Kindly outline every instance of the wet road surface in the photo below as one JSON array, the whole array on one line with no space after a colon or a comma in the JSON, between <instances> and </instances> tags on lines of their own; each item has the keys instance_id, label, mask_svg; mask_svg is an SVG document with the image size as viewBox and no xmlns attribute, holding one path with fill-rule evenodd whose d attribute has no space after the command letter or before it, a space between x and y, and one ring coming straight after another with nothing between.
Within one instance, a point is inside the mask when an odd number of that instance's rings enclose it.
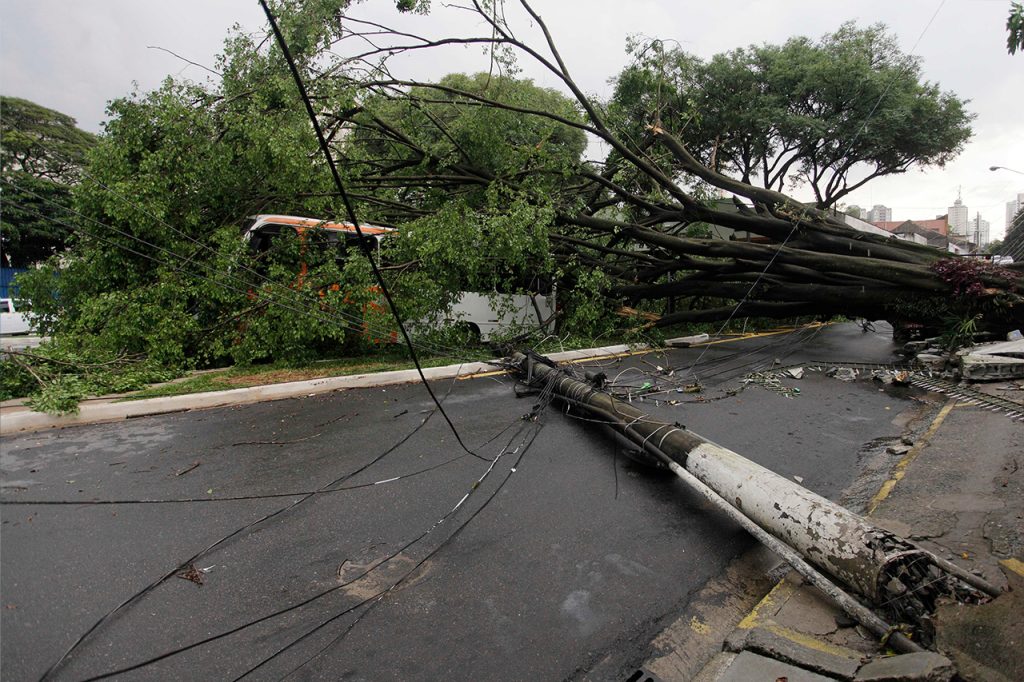
<instances>
[{"instance_id":1,"label":"wet road surface","mask_svg":"<svg viewBox=\"0 0 1024 682\"><path fill-rule=\"evenodd\" d=\"M465 455L437 414L421 386L377 388L32 434L1 440L3 501L114 501L118 504L2 505L2 655L4 680L36 680L98 619L141 591L149 590L102 623L53 674L52 680L82 680L143 664L116 679L388 679L562 679L578 677L601 660L627 673L662 626L685 609L691 595L753 543L749 537L670 477L651 472L629 460L600 429L551 407L534 422L520 419L537 405L537 397L516 398L509 376L435 384L463 438L479 457ZM911 401L870 381L846 383L808 372L793 399L755 386L716 402L685 403L695 396L671 391L633 404L689 428L835 500L860 473L859 451L867 441L901 432L894 419ZM672 366L678 381L694 363L709 399L739 386L738 378L748 371L813 360L884 362L892 360L890 338L847 325L595 363L621 385L655 382ZM190 562L195 571L175 571Z\"/></svg>"}]
</instances>

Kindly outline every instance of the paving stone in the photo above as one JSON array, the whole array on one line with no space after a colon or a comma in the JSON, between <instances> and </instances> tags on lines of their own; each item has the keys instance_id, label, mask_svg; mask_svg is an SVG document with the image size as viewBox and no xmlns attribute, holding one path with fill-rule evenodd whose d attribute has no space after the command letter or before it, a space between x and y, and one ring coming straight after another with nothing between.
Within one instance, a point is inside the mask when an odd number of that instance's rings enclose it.
<instances>
[{"instance_id":1,"label":"paving stone","mask_svg":"<svg viewBox=\"0 0 1024 682\"><path fill-rule=\"evenodd\" d=\"M946 682L952 678L956 671L950 660L939 654L931 652L919 652L877 659L866 664L859 670L855 678L855 682Z\"/></svg>"},{"instance_id":2,"label":"paving stone","mask_svg":"<svg viewBox=\"0 0 1024 682\"><path fill-rule=\"evenodd\" d=\"M748 651L740 653L718 677L712 679L716 682L749 682L753 680L761 680L770 681L784 679L788 682L830 682L832 678L826 677L799 667L768 658Z\"/></svg>"}]
</instances>

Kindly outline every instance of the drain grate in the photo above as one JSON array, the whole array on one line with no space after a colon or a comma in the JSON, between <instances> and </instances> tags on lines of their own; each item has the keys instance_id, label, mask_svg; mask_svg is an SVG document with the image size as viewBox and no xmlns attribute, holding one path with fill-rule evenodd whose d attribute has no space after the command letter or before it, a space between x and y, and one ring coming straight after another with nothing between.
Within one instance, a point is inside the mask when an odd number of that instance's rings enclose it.
<instances>
[{"instance_id":1,"label":"drain grate","mask_svg":"<svg viewBox=\"0 0 1024 682\"><path fill-rule=\"evenodd\" d=\"M971 388L934 377L928 377L915 373L908 379L911 384L923 389L945 394L966 404L979 407L983 409L1004 414L1014 421L1024 421L1024 404L978 391Z\"/></svg>"},{"instance_id":2,"label":"drain grate","mask_svg":"<svg viewBox=\"0 0 1024 682\"><path fill-rule=\"evenodd\" d=\"M625 682L662 682L661 678L643 668L639 668L625 679Z\"/></svg>"}]
</instances>

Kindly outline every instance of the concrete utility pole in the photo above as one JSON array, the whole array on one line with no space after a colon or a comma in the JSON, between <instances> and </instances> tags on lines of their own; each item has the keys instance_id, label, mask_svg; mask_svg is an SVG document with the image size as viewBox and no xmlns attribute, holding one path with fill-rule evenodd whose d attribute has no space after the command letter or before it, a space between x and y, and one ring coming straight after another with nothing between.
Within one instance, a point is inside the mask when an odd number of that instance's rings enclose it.
<instances>
[{"instance_id":1,"label":"concrete utility pole","mask_svg":"<svg viewBox=\"0 0 1024 682\"><path fill-rule=\"evenodd\" d=\"M875 604L888 606L901 620L920 623L930 615L938 596L953 596L970 601L982 601L1001 592L983 580L889 532L872 525L867 520L781 476L679 425L658 421L586 383L574 379L540 356L516 354L511 358L521 377L530 385L550 390L560 399L597 417L656 458L708 499L723 503L718 505L838 603L849 615L902 651L920 650L919 646L897 632L815 570L814 566Z\"/></svg>"}]
</instances>

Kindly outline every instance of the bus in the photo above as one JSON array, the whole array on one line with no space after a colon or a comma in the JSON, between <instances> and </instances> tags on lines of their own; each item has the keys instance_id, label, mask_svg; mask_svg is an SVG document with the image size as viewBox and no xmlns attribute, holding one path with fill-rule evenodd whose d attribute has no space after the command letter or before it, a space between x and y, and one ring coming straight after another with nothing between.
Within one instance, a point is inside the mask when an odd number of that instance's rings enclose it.
<instances>
[{"instance_id":1,"label":"bus","mask_svg":"<svg viewBox=\"0 0 1024 682\"><path fill-rule=\"evenodd\" d=\"M548 279L535 276L520 277L519 291L461 291L450 312L441 322L464 325L473 336L482 342L489 342L500 336L506 336L538 330L553 334L555 326L556 300L554 288ZM276 237L291 230L305 243L310 232L315 232L344 258L349 249L359 248L359 236L353 224L296 216L267 214L248 217L241 229L241 236L253 253L259 254L268 251ZM386 238L396 238L400 231L394 228L361 223L360 228L365 238L370 239L379 264L381 241ZM301 262L297 280L301 284L307 273L306 263Z\"/></svg>"}]
</instances>

